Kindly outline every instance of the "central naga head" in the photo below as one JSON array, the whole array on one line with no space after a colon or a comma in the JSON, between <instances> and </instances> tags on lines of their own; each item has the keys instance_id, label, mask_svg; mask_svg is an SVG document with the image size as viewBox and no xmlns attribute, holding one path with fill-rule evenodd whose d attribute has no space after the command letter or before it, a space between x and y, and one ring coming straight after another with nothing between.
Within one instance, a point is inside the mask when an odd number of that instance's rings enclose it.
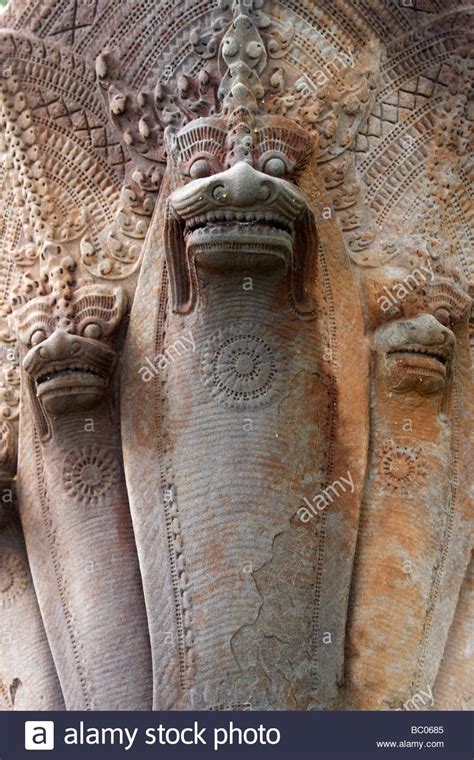
<instances>
[{"instance_id":1,"label":"central naga head","mask_svg":"<svg viewBox=\"0 0 474 760\"><path fill-rule=\"evenodd\" d=\"M305 131L286 118L262 113L261 105L264 91L258 75L266 68L267 54L259 32L248 15L239 13L221 42L220 57L226 71L219 90L220 109L217 115L192 120L181 129L167 128L165 138L171 193L167 199L165 227L165 246L170 277L174 311L185 313L191 309L194 301L193 284L194 263L217 268L285 266L291 277L292 301L298 311L311 311L312 307L307 291L307 283L315 264L316 234L313 216L296 184L298 176L310 159L313 147L311 139Z\"/></svg>"}]
</instances>

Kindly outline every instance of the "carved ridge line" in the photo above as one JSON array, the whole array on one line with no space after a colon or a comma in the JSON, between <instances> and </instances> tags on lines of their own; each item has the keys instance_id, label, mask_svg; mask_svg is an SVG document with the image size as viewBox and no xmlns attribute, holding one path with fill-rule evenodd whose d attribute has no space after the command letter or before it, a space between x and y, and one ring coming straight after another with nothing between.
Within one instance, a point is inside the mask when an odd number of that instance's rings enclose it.
<instances>
[{"instance_id":1,"label":"carved ridge line","mask_svg":"<svg viewBox=\"0 0 474 760\"><path fill-rule=\"evenodd\" d=\"M85 669L80 656L80 649L77 639L74 623L74 619L67 596L67 584L63 576L55 533L52 522L47 494L47 489L44 475L43 460L37 432L34 432L34 443L35 463L43 522L45 527L61 604L72 648L78 676L86 710L92 710L92 701L88 690Z\"/></svg>"},{"instance_id":2,"label":"carved ridge line","mask_svg":"<svg viewBox=\"0 0 474 760\"><path fill-rule=\"evenodd\" d=\"M441 57L452 54L453 50L457 49L456 43L460 44L459 31L466 31L461 28L454 31L451 29L439 33L435 36L428 36L421 40L413 41L413 44L397 53L380 66L383 80L388 82L382 91L381 89L380 95L386 94L392 84L406 79L406 75L412 73L412 69L407 68L408 63L419 66L420 62L417 57L423 62L434 63ZM389 74L396 71L400 67L402 67L402 73L395 79L390 79ZM449 46L441 43L453 43Z\"/></svg>"},{"instance_id":3,"label":"carved ridge line","mask_svg":"<svg viewBox=\"0 0 474 760\"><path fill-rule=\"evenodd\" d=\"M179 523L176 527L176 536L182 540L182 535L177 504L173 501L168 502L164 501L164 507L168 550L173 591L178 641L179 674L180 686L184 693L188 684L188 672L186 660L186 629L182 597L183 592L179 579L178 564L179 558L183 556L183 552L179 553L176 547L176 540L173 529L173 518L170 513L172 505L177 513L175 520Z\"/></svg>"},{"instance_id":4,"label":"carved ridge line","mask_svg":"<svg viewBox=\"0 0 474 760\"><path fill-rule=\"evenodd\" d=\"M371 19L371 27L378 32L381 40L392 39L393 34L393 30L386 21L388 21L387 16L383 17L381 11L390 13L397 24L406 31L412 30L412 25L401 11L399 7L393 3L379 3L379 8L375 10L373 0L352 0L352 5L356 8L363 18L367 18ZM379 19L379 13L381 18Z\"/></svg>"},{"instance_id":5,"label":"carved ridge line","mask_svg":"<svg viewBox=\"0 0 474 760\"><path fill-rule=\"evenodd\" d=\"M369 204L374 198L374 196L383 194L383 188L388 184L391 184L390 180L396 175L398 170L422 149L424 145L432 139L433 135L429 132L426 132L415 139L410 144L410 148L403 152L394 151L399 153L387 169L385 174L377 179L372 186L366 180L367 192L366 197ZM383 207L388 204L382 204L383 196L378 204L374 202L374 206Z\"/></svg>"},{"instance_id":6,"label":"carved ridge line","mask_svg":"<svg viewBox=\"0 0 474 760\"><path fill-rule=\"evenodd\" d=\"M386 194L388 198L384 201L381 196L378 201L373 203L371 207L378 215L378 223L380 224L386 220L397 206L398 199L403 196L406 191L405 188L410 185L411 185L415 178L424 171L424 166L423 161L420 161L413 165L411 171L407 175L403 177L403 181L399 185L397 190Z\"/></svg>"},{"instance_id":7,"label":"carved ridge line","mask_svg":"<svg viewBox=\"0 0 474 760\"><path fill-rule=\"evenodd\" d=\"M18 238L18 222L13 213L14 205L14 193L10 192L11 203L7 207L4 219L5 231L5 235L3 236L1 248L2 254L2 259L8 259L8 268L13 268L12 251L16 249L15 242ZM4 282L5 287L2 288L1 303L5 303L5 295L9 292L8 288L9 282L7 276ZM3 253L4 251L6 255L4 257Z\"/></svg>"},{"instance_id":8,"label":"carved ridge line","mask_svg":"<svg viewBox=\"0 0 474 760\"><path fill-rule=\"evenodd\" d=\"M466 194L472 201L474 194L471 188L471 184L470 180L465 171L462 168L459 172L459 176L462 181L463 186ZM459 188L456 192L457 196L459 193Z\"/></svg>"},{"instance_id":9,"label":"carved ridge line","mask_svg":"<svg viewBox=\"0 0 474 760\"><path fill-rule=\"evenodd\" d=\"M73 180L72 185L74 186L77 182L77 175L79 175L84 184L91 193L102 212L108 223L112 224L114 221L114 216L108 204L101 203L104 192L103 188L95 185L92 179L88 176L88 172L82 169L81 166L71 160L64 152L62 153L55 147L48 144L47 147L49 155L48 159L55 158L59 167L61 167L61 175L68 177ZM49 161L45 161L45 166L49 165Z\"/></svg>"},{"instance_id":10,"label":"carved ridge line","mask_svg":"<svg viewBox=\"0 0 474 760\"><path fill-rule=\"evenodd\" d=\"M70 6L66 5L66 8L62 2L58 2L56 7L49 16L48 20L44 24L40 31L42 37L51 36L63 33L67 30L59 30L56 32L51 32L52 27L54 26L55 22L61 20L62 11L70 12ZM73 0L72 5L73 3L75 10L74 17L76 20L77 12L77 6L78 0ZM49 2L46 7L50 10ZM67 29L68 33L73 30Z\"/></svg>"},{"instance_id":11,"label":"carved ridge line","mask_svg":"<svg viewBox=\"0 0 474 760\"><path fill-rule=\"evenodd\" d=\"M30 19L36 15L42 16L42 7L45 4L41 2L33 3L29 4L25 10L20 16L17 21L14 28L23 31L29 19ZM61 3L58 3L59 11L61 11ZM40 29L38 32L38 37L43 30ZM48 3L47 7L50 5ZM54 10L53 13L54 16Z\"/></svg>"},{"instance_id":12,"label":"carved ridge line","mask_svg":"<svg viewBox=\"0 0 474 760\"><path fill-rule=\"evenodd\" d=\"M460 204L459 198L457 194L453 193L452 203L453 207L461 219L463 230L470 244L474 243L473 242L473 235L472 228L465 214L463 209ZM464 256L463 258L463 263L466 263ZM466 271L468 272L468 268Z\"/></svg>"},{"instance_id":13,"label":"carved ridge line","mask_svg":"<svg viewBox=\"0 0 474 760\"><path fill-rule=\"evenodd\" d=\"M463 242L459 235L452 216L448 214L446 217L446 223L452 238L458 244L456 248L456 257L463 273L467 280L471 279L472 274L471 270L474 263L469 261L464 252ZM462 229L465 234L467 231L467 238L470 244L472 244L472 239L470 227L468 224L458 203L456 203L456 199L453 199L453 207L457 213L461 216Z\"/></svg>"},{"instance_id":14,"label":"carved ridge line","mask_svg":"<svg viewBox=\"0 0 474 760\"><path fill-rule=\"evenodd\" d=\"M451 469L452 483L446 511L446 521L439 559L439 563L435 563L433 570L433 577L428 600L428 609L425 621L420 645L418 666L415 674L413 686L414 692L419 690L422 686L423 673L436 606L441 590L441 583L447 561L453 533L459 482L459 464L460 444L458 434L459 425L461 418L460 413L458 389L456 376L453 376L453 431Z\"/></svg>"},{"instance_id":15,"label":"carved ridge line","mask_svg":"<svg viewBox=\"0 0 474 760\"><path fill-rule=\"evenodd\" d=\"M7 691L7 688L2 680L0 680L0 693L2 696L6 705L7 705L9 710L13 710L14 708L13 702L11 698L10 690L8 689Z\"/></svg>"},{"instance_id":16,"label":"carved ridge line","mask_svg":"<svg viewBox=\"0 0 474 760\"><path fill-rule=\"evenodd\" d=\"M23 63L22 84L26 83L37 85L42 89L46 85L51 91L59 93L68 98L74 97L84 109L88 110L98 118L104 119L104 111L95 93L96 84L93 78L89 81L79 75L73 77L67 71L54 69L44 62L25 57L16 51L11 55L5 58ZM38 75L38 67L47 75L43 80ZM61 83L61 79L67 80Z\"/></svg>"},{"instance_id":17,"label":"carved ridge line","mask_svg":"<svg viewBox=\"0 0 474 760\"><path fill-rule=\"evenodd\" d=\"M315 7L314 0L305 1L303 7L299 7L294 0L282 0L282 4L293 11L295 15L304 19L313 29L316 25L315 22L319 22L323 28L331 29L332 24L335 20L339 27L345 34L349 40L355 39L362 45L366 42L368 26L364 20L360 17L360 13L352 7L340 9L341 2L330 2L330 7L323 9ZM352 10L354 13L353 23L347 19L347 12ZM314 12L316 9L320 12L319 16ZM311 10L305 7L309 5ZM357 29L360 24L361 30Z\"/></svg>"},{"instance_id":18,"label":"carved ridge line","mask_svg":"<svg viewBox=\"0 0 474 760\"><path fill-rule=\"evenodd\" d=\"M321 680L319 669L320 631L320 618L322 579L327 523L327 509L320 514L321 528L315 549L313 609L311 619L311 651L314 664L314 673L312 679L314 692L316 697ZM330 348L332 357L336 360L337 354L336 327L335 312L328 269L326 263L325 256L322 246L320 246L320 262L323 286L326 296L329 321ZM334 420L335 416L331 388L329 388L329 400L330 411L329 426L330 430L329 435L328 455L326 467L326 481L329 482L334 469L334 451L335 439Z\"/></svg>"},{"instance_id":19,"label":"carved ridge line","mask_svg":"<svg viewBox=\"0 0 474 760\"><path fill-rule=\"evenodd\" d=\"M151 24L158 25L169 18L169 8L166 2L162 3L157 3L158 8L145 0L142 4L135 7L128 14L123 16L120 24L115 30L109 41L109 47L113 48L115 45L119 45L126 33L129 38L133 39L132 46L125 49L124 56L124 60L128 61L131 56L135 62L137 59L137 40L141 37L145 37ZM150 5L154 15L149 20ZM137 37L133 36L137 27L136 31ZM179 27L178 33L183 30Z\"/></svg>"},{"instance_id":20,"label":"carved ridge line","mask_svg":"<svg viewBox=\"0 0 474 760\"><path fill-rule=\"evenodd\" d=\"M91 159L99 164L104 172L117 187L121 187L121 182L119 177L116 173L111 164L102 157L99 152L104 147L98 146L94 146L93 144L81 141L77 136L77 132L73 130L71 134L63 127L55 122L36 115L33 109L32 116L34 124L61 135L76 145L80 150L84 150L89 153ZM105 125L101 125L98 129L105 129ZM107 147L116 147L109 144Z\"/></svg>"},{"instance_id":21,"label":"carved ridge line","mask_svg":"<svg viewBox=\"0 0 474 760\"><path fill-rule=\"evenodd\" d=\"M136 74L132 77L131 86L135 88L139 88L143 86L148 76L151 69L155 66L157 58L164 52L166 45L173 40L173 37L189 24L195 23L197 19L209 12L212 8L209 0L202 0L201 3L195 6L189 11L176 18L174 26L159 38L160 46L157 45L150 50L141 63ZM136 47L140 48L149 37L156 25L157 20L155 17L152 21L135 41L134 47L125 54L123 59L125 63Z\"/></svg>"},{"instance_id":22,"label":"carved ridge line","mask_svg":"<svg viewBox=\"0 0 474 760\"><path fill-rule=\"evenodd\" d=\"M340 36L333 32L330 26L326 27L323 23L319 28L311 25L311 30L308 35L307 22L303 21L303 23L298 24L294 23L295 34L293 39L301 41L302 46L311 46L315 52L324 61L320 48L318 49L315 38L318 37L318 41L321 45L321 39L328 45L330 45L339 53L343 54L348 42L352 41L353 35L347 34L347 40L342 40ZM297 10L292 9L296 19L302 19Z\"/></svg>"},{"instance_id":23,"label":"carved ridge line","mask_svg":"<svg viewBox=\"0 0 474 760\"><path fill-rule=\"evenodd\" d=\"M397 150L393 143L400 137L405 136L408 132L408 127L414 127L418 125L432 129L432 125L427 117L442 101L442 97L426 104L415 112L403 122L396 125L386 137L382 138L378 145L374 149L370 151L366 159L357 164L357 170L364 179L365 182L368 186L368 173L374 167L378 178L380 173L377 171L376 162L381 159L386 152ZM365 135L368 139L375 136L368 133Z\"/></svg>"},{"instance_id":24,"label":"carved ridge line","mask_svg":"<svg viewBox=\"0 0 474 760\"><path fill-rule=\"evenodd\" d=\"M173 538L172 519L170 512L171 505L162 498L166 529L168 556L172 583L177 639L177 649L179 669L179 681L181 690L185 692L189 684L190 667L187 658L188 650L186 644L186 640L191 632L190 626L185 625L185 617L182 592L180 585L178 569L178 553L176 549L176 539ZM160 413L167 402L164 396L164 380L162 384L157 384L155 394L155 422L157 446L157 453L160 464L160 481L162 496L168 487L170 472L166 462L167 455L165 441L168 433L166 416ZM164 267L161 285L162 289L156 322L155 335L155 355L162 353L166 335L166 315L168 300L168 276L166 267ZM180 526L178 525L179 537L184 544ZM172 500L177 512L178 507ZM182 559L184 567L184 556Z\"/></svg>"},{"instance_id":25,"label":"carved ridge line","mask_svg":"<svg viewBox=\"0 0 474 760\"><path fill-rule=\"evenodd\" d=\"M113 0L115 1L105 6L105 11L96 17L90 27L89 31L84 36L75 49L79 54L86 50L87 46L95 40L97 29L100 33L104 27L100 22L106 19L105 28L112 28L112 22L116 14L123 9L123 4L122 0Z\"/></svg>"}]
</instances>

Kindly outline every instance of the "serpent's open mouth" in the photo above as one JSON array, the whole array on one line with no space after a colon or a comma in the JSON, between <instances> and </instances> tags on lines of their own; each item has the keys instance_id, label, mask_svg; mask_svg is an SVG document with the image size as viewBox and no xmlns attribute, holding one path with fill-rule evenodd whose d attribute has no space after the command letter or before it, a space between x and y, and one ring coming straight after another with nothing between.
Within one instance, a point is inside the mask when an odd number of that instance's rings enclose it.
<instances>
[{"instance_id":1,"label":"serpent's open mouth","mask_svg":"<svg viewBox=\"0 0 474 760\"><path fill-rule=\"evenodd\" d=\"M36 376L36 390L39 397L46 395L61 393L76 393L82 389L85 391L103 388L105 387L107 379L106 373L100 369L89 364L76 364L68 366L63 365L52 364Z\"/></svg>"},{"instance_id":2,"label":"serpent's open mouth","mask_svg":"<svg viewBox=\"0 0 474 760\"><path fill-rule=\"evenodd\" d=\"M164 232L167 261L170 273L173 311L187 314L197 302L197 280L200 270L226 272L242 269L278 273L274 276L292 272L287 281L295 307L302 312L312 312L315 306L308 283L315 275L317 256L317 233L314 218L301 191L288 181L257 171L243 161L239 161L223 172L189 182L173 191L167 201Z\"/></svg>"},{"instance_id":3,"label":"serpent's open mouth","mask_svg":"<svg viewBox=\"0 0 474 760\"><path fill-rule=\"evenodd\" d=\"M188 250L198 256L203 255L221 254L225 252L257 254L271 254L288 260L293 249L294 227L293 223L281 216L267 212L245 212L225 210L212 212L201 217L197 217L187 220L184 229L184 237Z\"/></svg>"},{"instance_id":4,"label":"serpent's open mouth","mask_svg":"<svg viewBox=\"0 0 474 760\"><path fill-rule=\"evenodd\" d=\"M55 370L53 369L38 377L36 381L38 385L51 380L57 377L61 377L67 375L75 375L78 373L89 373L103 378L103 373L92 367L76 366L72 367L68 367Z\"/></svg>"}]
</instances>

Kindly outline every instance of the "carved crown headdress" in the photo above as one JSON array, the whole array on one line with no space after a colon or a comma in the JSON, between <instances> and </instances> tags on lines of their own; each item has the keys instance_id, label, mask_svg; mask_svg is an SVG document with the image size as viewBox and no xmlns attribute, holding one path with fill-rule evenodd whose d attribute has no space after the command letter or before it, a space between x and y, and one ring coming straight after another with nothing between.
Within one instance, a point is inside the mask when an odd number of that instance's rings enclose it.
<instances>
[{"instance_id":1,"label":"carved crown headdress","mask_svg":"<svg viewBox=\"0 0 474 760\"><path fill-rule=\"evenodd\" d=\"M240 123L252 124L256 118L272 115L286 116L316 138L318 159L324 161L332 159L348 148L370 106L375 83L369 67L355 69L348 63L343 65L331 87L326 83L319 86L296 70L294 64L283 66L283 59L291 48L291 30L283 34L263 11L264 0L235 0L222 10L209 39L199 30L194 31L191 42L202 58L202 67L192 73L177 72L173 81L167 78L166 68L153 74L138 93L120 81L119 67L110 52L105 51L97 58L96 71L109 113L127 149L136 155L136 163L144 174L150 176L154 165L162 175L166 159L163 135L167 125L178 129L195 118L211 116L226 119L231 126Z\"/></svg>"}]
</instances>

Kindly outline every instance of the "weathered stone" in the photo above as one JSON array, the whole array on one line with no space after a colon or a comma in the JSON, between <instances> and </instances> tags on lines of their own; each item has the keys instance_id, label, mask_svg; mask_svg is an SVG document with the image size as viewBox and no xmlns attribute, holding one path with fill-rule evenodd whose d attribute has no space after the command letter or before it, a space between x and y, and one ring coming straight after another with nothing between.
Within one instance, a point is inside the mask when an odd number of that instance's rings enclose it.
<instances>
[{"instance_id":1,"label":"weathered stone","mask_svg":"<svg viewBox=\"0 0 474 760\"><path fill-rule=\"evenodd\" d=\"M457 2L391 3L230 0L73 3L56 0L13 0L2 20L0 64L2 98L1 339L0 413L10 442L5 450L5 488L17 491L19 518L1 533L0 562L14 588L23 589L22 635L40 654L36 662L1 644L0 677L5 708L127 709L404 709L417 694L432 693L439 710L465 707L472 696L464 676L471 600L466 575L472 549L472 453L469 449L472 403L469 333L473 287L467 180L469 12Z\"/></svg>"},{"instance_id":2,"label":"weathered stone","mask_svg":"<svg viewBox=\"0 0 474 760\"><path fill-rule=\"evenodd\" d=\"M14 477L16 464L16 453L13 429L10 423L2 421L0 435L0 598L1 620L0 649L1 675L0 688L1 710L64 710L64 702L34 591L26 550L17 511Z\"/></svg>"}]
</instances>

